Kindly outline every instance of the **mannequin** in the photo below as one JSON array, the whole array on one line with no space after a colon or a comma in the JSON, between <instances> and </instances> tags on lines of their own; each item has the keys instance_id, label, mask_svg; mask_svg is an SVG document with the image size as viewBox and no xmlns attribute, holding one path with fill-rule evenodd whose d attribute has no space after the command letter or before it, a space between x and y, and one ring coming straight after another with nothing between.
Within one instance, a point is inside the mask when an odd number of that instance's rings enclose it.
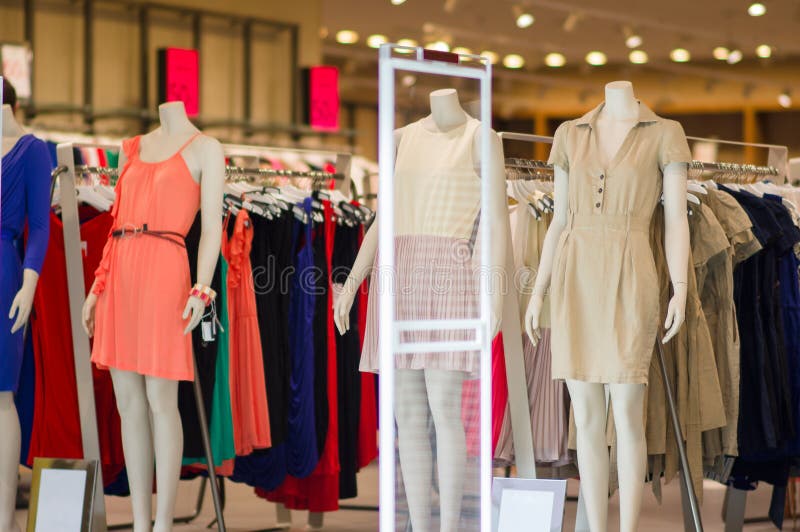
<instances>
[{"instance_id":1,"label":"mannequin","mask_svg":"<svg viewBox=\"0 0 800 532\"><path fill-rule=\"evenodd\" d=\"M0 392L0 432L5 435L0 440L0 532L15 532L19 530L15 520L15 506L17 493L18 469L20 450L20 425L12 391ZM8 312L9 317L15 320L10 332L15 333L26 324L33 305L33 299L39 275L35 270L26 268L23 273L23 283L16 295ZM8 154L24 134L24 130L15 120L13 107L9 104L3 104L0 113L2 120L2 156ZM4 313L8 309L0 309Z\"/></svg>"},{"instance_id":2,"label":"mannequin","mask_svg":"<svg viewBox=\"0 0 800 532\"><path fill-rule=\"evenodd\" d=\"M577 432L577 446L581 483L581 493L585 501L588 520L592 532L605 532L607 525L607 508L609 461L606 443L606 403L603 382L587 382L568 378L567 383L573 406ZM618 461L620 504L620 527L623 532L637 531L646 467L646 442L643 427L645 384L607 382L614 413L619 456L626 457ZM666 333L662 341L666 343L676 335L684 320L687 291L686 283L689 247L689 234L686 213L686 193L687 165L682 162L671 162L663 167L663 196L665 223L665 252L674 293L669 303L665 325ZM605 104L600 110L593 125L598 155L602 167L608 174L611 164L642 122L639 103L634 96L632 84L626 81L608 83L605 89ZM527 333L535 344L539 338L539 317L545 292L550 286L557 246L568 226L570 187L572 183L567 170L555 165L555 213L545 239L539 270L525 319Z\"/></svg>"},{"instance_id":3,"label":"mannequin","mask_svg":"<svg viewBox=\"0 0 800 532\"><path fill-rule=\"evenodd\" d=\"M418 532L431 531L432 459L427 437L421 438L419 434L427 434L428 407L431 412L436 430L438 456L440 515L440 531L452 532L459 529L466 453L464 427L461 420L461 389L466 372L436 369L398 369L395 374L397 395L395 405L401 466L413 531ZM334 306L334 319L341 335L348 330L350 310L359 287L372 268L377 254L378 234L377 218L366 234L352 269L344 285L342 294ZM460 104L456 89L443 89L430 93L431 114L417 123L396 130L394 136L395 145L398 149L406 131L417 124L428 131L446 133L465 124L470 119ZM504 216L507 212L502 192L493 196L489 212L480 216L481 223L488 223L493 238L482 245L490 245L491 273L502 272L506 241L502 234L506 227ZM499 192L505 185L504 161L499 137L492 135L489 179ZM499 329L503 299L496 275L490 275L491 318L490 333L495 336ZM471 154L475 172L480 177L480 128L476 128ZM419 190L419 195L425 195L427 190Z\"/></svg>"},{"instance_id":4,"label":"mannequin","mask_svg":"<svg viewBox=\"0 0 800 532\"><path fill-rule=\"evenodd\" d=\"M45 143L34 136L26 133L14 118L16 96L13 87L3 79L3 104L0 114L2 129L2 189L0 214L0 429L3 435L0 439L0 531L18 531L14 516L20 451L20 427L13 397L18 388L20 372L23 360L23 330L30 316L35 292L49 242L49 225L50 157ZM24 258L20 260L18 246L25 238Z\"/></svg>"},{"instance_id":5,"label":"mannequin","mask_svg":"<svg viewBox=\"0 0 800 532\"><path fill-rule=\"evenodd\" d=\"M183 450L183 435L177 401L178 381L110 367L122 426L123 444L131 491L135 531L151 530L151 489L153 485L153 461L156 465L157 509L153 531L167 531L172 529L175 503ZM167 161L176 156L183 159L194 181L200 185L200 204L202 219L202 230L198 254L197 282L208 287L211 283L221 244L222 196L225 174L224 154L219 141L203 135L185 144L200 132L189 120L182 102L172 102L159 105L159 116L161 127L141 137L138 156L145 165ZM207 308L200 298L189 295L187 290L187 299L181 316L186 325L182 332L185 336L198 325ZM94 287L99 283L96 278L92 290L86 300L83 311L84 330L91 336L95 327L95 307L99 299ZM129 163L121 151L119 165L123 168Z\"/></svg>"}]
</instances>

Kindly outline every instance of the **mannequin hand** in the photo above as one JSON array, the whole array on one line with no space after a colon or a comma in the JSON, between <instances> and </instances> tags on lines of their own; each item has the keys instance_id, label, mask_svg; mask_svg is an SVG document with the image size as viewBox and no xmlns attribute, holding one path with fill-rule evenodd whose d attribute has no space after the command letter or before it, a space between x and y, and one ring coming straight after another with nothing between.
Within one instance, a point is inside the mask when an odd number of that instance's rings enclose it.
<instances>
[{"instance_id":1,"label":"mannequin hand","mask_svg":"<svg viewBox=\"0 0 800 532\"><path fill-rule=\"evenodd\" d=\"M525 316L525 328L529 338L535 347L541 339L541 332L539 326L539 320L543 302L543 296L538 293L533 293L528 305Z\"/></svg>"},{"instance_id":2,"label":"mannequin hand","mask_svg":"<svg viewBox=\"0 0 800 532\"><path fill-rule=\"evenodd\" d=\"M26 269L25 276L22 286L13 299L8 316L9 319L15 319L11 329L12 334L17 332L26 324L31 313L36 286L38 279L38 275L35 271Z\"/></svg>"},{"instance_id":3,"label":"mannequin hand","mask_svg":"<svg viewBox=\"0 0 800 532\"><path fill-rule=\"evenodd\" d=\"M97 301L97 295L90 291L86 299L82 309L82 323L85 333L91 338L93 334L95 313L95 309Z\"/></svg>"},{"instance_id":4,"label":"mannequin hand","mask_svg":"<svg viewBox=\"0 0 800 532\"><path fill-rule=\"evenodd\" d=\"M354 283L349 276L342 288L341 293L335 302L333 308L334 321L340 335L344 335L350 328L350 311L354 301L357 291L357 287L353 287Z\"/></svg>"},{"instance_id":5,"label":"mannequin hand","mask_svg":"<svg viewBox=\"0 0 800 532\"><path fill-rule=\"evenodd\" d=\"M674 294L669 303L667 315L664 326L667 331L662 341L664 345L677 334L685 319L685 310L687 295L687 285L684 283L675 285Z\"/></svg>"},{"instance_id":6,"label":"mannequin hand","mask_svg":"<svg viewBox=\"0 0 800 532\"><path fill-rule=\"evenodd\" d=\"M200 322L205 312L206 304L199 298L194 296L190 296L187 302L182 315L182 319L186 320L189 317L189 321L184 330L184 334L190 333Z\"/></svg>"}]
</instances>

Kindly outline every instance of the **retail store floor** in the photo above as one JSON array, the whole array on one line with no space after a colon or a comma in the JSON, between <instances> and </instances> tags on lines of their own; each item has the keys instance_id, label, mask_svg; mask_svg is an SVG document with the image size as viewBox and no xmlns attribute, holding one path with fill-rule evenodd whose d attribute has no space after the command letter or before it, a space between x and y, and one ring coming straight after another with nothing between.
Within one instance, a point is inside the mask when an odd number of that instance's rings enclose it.
<instances>
[{"instance_id":1,"label":"retail store floor","mask_svg":"<svg viewBox=\"0 0 800 532\"><path fill-rule=\"evenodd\" d=\"M275 522L274 505L257 498L251 488L228 482L226 486L227 492L226 523L230 532L256 531L270 528ZM648 485L639 529L648 532L674 532L681 529L680 489L676 481L665 487L663 505L659 506L652 494ZM326 514L324 530L330 532L373 532L377 530L377 512L343 511ZM720 514L725 487L707 480L705 487L705 500L702 512L706 532L724 531ZM356 505L377 505L377 466L371 466L359 475L361 497L346 503ZM748 497L747 517L766 515L771 491L768 485L763 486ZM183 515L192 513L198 487L198 481L181 483L177 513ZM129 521L129 500L125 498L107 498L108 519L110 524ZM214 515L210 494L207 495L201 516L193 524L176 526L176 532L200 532L206 530ZM609 531L618 530L618 501L615 497L611 502L609 510ZM572 531L574 526L575 502L568 502L565 531ZM294 512L293 531L305 530L306 512ZM743 529L749 532L764 532L776 530L769 522L755 525L748 525ZM26 513L18 511L18 522L24 531ZM577 494L577 482L570 482L569 493ZM785 530L793 529L790 520L785 523Z\"/></svg>"}]
</instances>

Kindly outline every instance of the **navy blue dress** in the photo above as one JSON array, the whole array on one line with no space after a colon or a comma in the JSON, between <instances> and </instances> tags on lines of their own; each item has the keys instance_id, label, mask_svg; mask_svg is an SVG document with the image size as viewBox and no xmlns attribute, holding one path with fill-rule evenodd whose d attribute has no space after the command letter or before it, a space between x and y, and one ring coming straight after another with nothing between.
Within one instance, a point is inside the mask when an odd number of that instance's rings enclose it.
<instances>
[{"instance_id":1,"label":"navy blue dress","mask_svg":"<svg viewBox=\"0 0 800 532\"><path fill-rule=\"evenodd\" d=\"M23 269L30 269L40 273L48 244L49 234L49 201L51 160L48 149L45 143L32 135L24 135L2 159L2 172L0 187L0 392L16 392L23 358L23 331L10 334L14 321L8 317L13 300L22 285ZM17 245L23 235L26 219L29 231L24 261L20 260Z\"/></svg>"}]
</instances>

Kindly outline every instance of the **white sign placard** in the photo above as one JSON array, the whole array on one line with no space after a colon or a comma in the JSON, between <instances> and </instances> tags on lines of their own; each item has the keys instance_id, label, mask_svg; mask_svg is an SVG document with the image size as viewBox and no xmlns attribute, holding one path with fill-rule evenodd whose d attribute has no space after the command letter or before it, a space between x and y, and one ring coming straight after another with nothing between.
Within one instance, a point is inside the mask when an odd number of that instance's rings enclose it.
<instances>
[{"instance_id":1,"label":"white sign placard","mask_svg":"<svg viewBox=\"0 0 800 532\"><path fill-rule=\"evenodd\" d=\"M566 495L566 480L548 480L513 478L494 478L492 489L492 532L560 532L563 526L564 506Z\"/></svg>"},{"instance_id":2,"label":"white sign placard","mask_svg":"<svg viewBox=\"0 0 800 532\"><path fill-rule=\"evenodd\" d=\"M35 532L80 532L82 528L82 521L87 478L87 472L82 470L48 469L42 469L38 498L38 508L35 527Z\"/></svg>"},{"instance_id":3,"label":"white sign placard","mask_svg":"<svg viewBox=\"0 0 800 532\"><path fill-rule=\"evenodd\" d=\"M505 489L502 493L500 505L499 520L497 532L550 532L550 526L552 518L554 493L550 492L510 489Z\"/></svg>"}]
</instances>

